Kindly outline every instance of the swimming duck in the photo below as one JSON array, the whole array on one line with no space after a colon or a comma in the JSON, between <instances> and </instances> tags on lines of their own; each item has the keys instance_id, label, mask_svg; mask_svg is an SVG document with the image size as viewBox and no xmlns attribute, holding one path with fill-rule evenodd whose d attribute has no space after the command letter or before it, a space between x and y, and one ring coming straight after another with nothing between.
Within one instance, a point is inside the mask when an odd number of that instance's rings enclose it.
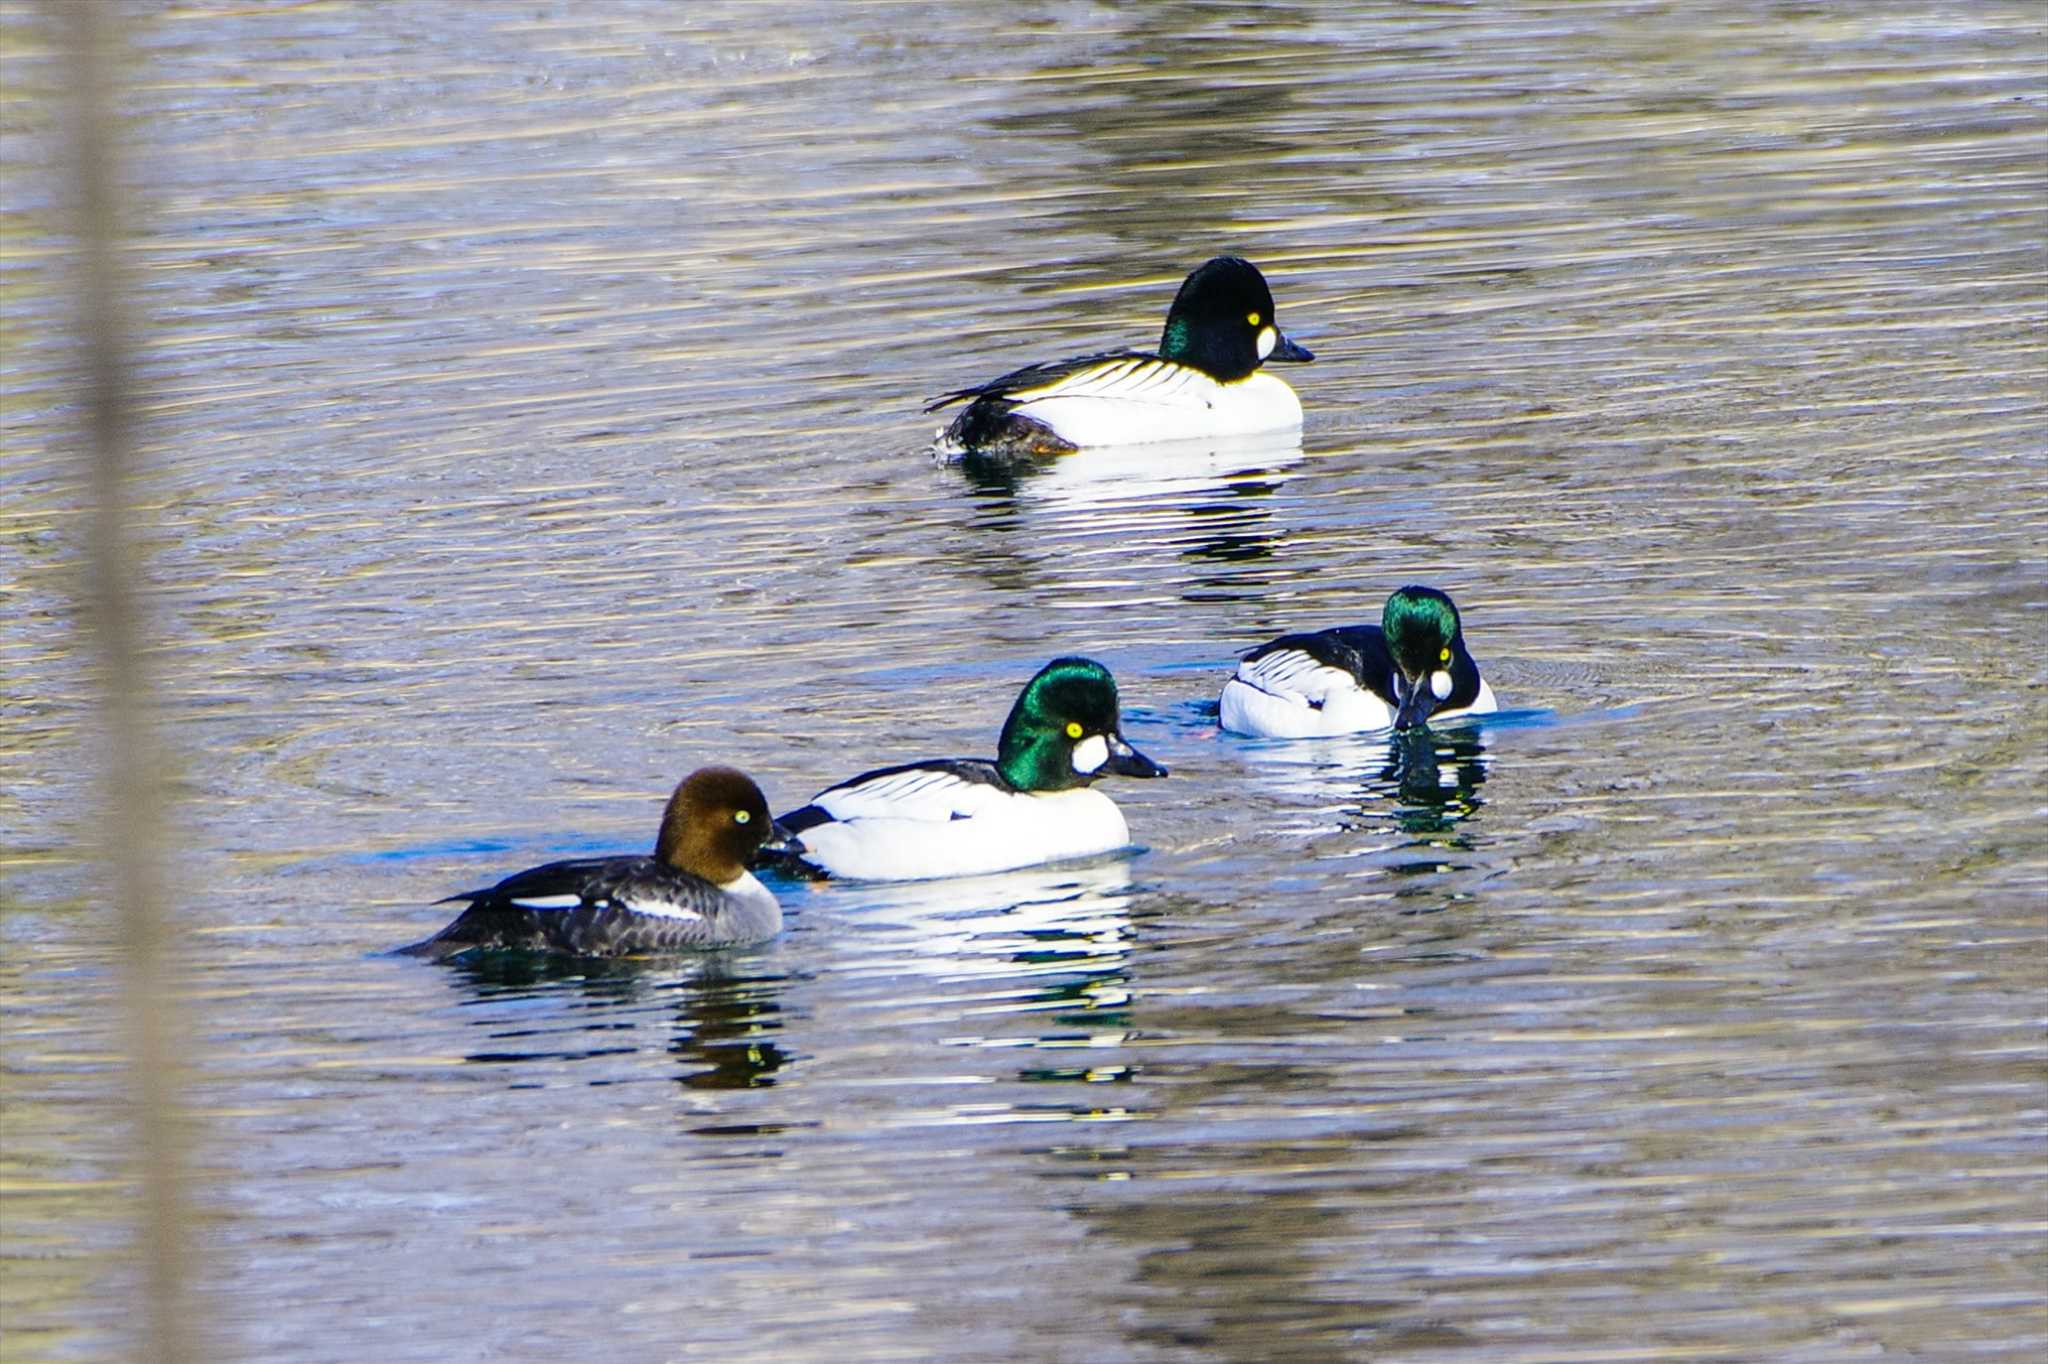
<instances>
[{"instance_id":1,"label":"swimming duck","mask_svg":"<svg viewBox=\"0 0 2048 1364\"><path fill-rule=\"evenodd\" d=\"M1221 693L1220 717L1223 729L1256 736L1295 737L1344 734L1386 728L1405 730L1431 720L1494 712L1498 703L1464 644L1458 610L1446 593L1427 586L1405 586L1388 597L1379 626L1363 625L1284 635L1247 652Z\"/></svg>"},{"instance_id":2,"label":"swimming duck","mask_svg":"<svg viewBox=\"0 0 2048 1364\"><path fill-rule=\"evenodd\" d=\"M1167 770L1133 748L1122 736L1116 684L1108 668L1088 658L1063 657L1052 660L1024 686L1002 729L997 759L941 759L875 769L819 793L810 803L777 821L793 837L795 860L802 871L856 880L918 880L989 873L1107 852L1129 845L1129 831L1121 810L1091 784L1102 776L1165 777Z\"/></svg>"},{"instance_id":3,"label":"swimming duck","mask_svg":"<svg viewBox=\"0 0 2048 1364\"><path fill-rule=\"evenodd\" d=\"M1172 304L1157 354L1123 349L1027 366L983 384L945 394L924 409L930 413L962 400L968 404L937 439L936 453L1012 457L1069 453L1080 448L1251 434L1298 428L1303 418L1299 399L1284 381L1258 371L1266 360L1308 362L1314 356L1279 331L1271 291L1257 268L1241 258L1225 256L1210 260L1187 276Z\"/></svg>"},{"instance_id":4,"label":"swimming duck","mask_svg":"<svg viewBox=\"0 0 2048 1364\"><path fill-rule=\"evenodd\" d=\"M556 862L522 871L492 886L447 897L439 903L467 902L468 908L434 937L398 950L403 953L440 959L476 949L522 949L590 956L615 956L751 944L779 933L783 919L777 900L746 868L761 849L781 845L763 794L752 780L734 768L714 766L693 771L676 788L667 804L653 855L583 858Z\"/></svg>"}]
</instances>

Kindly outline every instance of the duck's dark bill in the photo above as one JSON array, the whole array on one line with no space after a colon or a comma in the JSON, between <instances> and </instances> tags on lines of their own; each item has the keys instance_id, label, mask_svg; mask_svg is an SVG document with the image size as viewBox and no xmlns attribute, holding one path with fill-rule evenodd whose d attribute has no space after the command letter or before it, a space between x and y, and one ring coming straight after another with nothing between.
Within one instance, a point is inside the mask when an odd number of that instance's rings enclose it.
<instances>
[{"instance_id":1,"label":"duck's dark bill","mask_svg":"<svg viewBox=\"0 0 2048 1364\"><path fill-rule=\"evenodd\" d=\"M1168 770L1136 750L1120 738L1112 738L1110 745L1110 754L1102 770L1111 774L1142 778L1166 777Z\"/></svg>"},{"instance_id":2,"label":"duck's dark bill","mask_svg":"<svg viewBox=\"0 0 2048 1364\"><path fill-rule=\"evenodd\" d=\"M1266 358L1270 361L1308 362L1314 359L1313 353L1282 333L1279 338L1272 353Z\"/></svg>"},{"instance_id":3,"label":"duck's dark bill","mask_svg":"<svg viewBox=\"0 0 2048 1364\"><path fill-rule=\"evenodd\" d=\"M1402 698L1393 727L1398 732L1424 726L1430 716L1438 707L1440 703L1426 680L1413 684Z\"/></svg>"}]
</instances>

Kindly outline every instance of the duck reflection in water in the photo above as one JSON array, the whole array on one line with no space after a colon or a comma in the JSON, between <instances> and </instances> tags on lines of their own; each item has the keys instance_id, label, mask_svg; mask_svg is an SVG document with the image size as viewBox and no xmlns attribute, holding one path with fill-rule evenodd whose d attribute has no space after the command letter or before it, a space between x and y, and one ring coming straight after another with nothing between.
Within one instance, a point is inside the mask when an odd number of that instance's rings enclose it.
<instances>
[{"instance_id":1,"label":"duck reflection in water","mask_svg":"<svg viewBox=\"0 0 2048 1364\"><path fill-rule=\"evenodd\" d=\"M505 1065L586 1062L648 1053L651 1041L643 1035L653 1013L669 1016L664 1050L677 1061L677 1082L692 1089L738 1089L771 1086L791 1057L776 1039L783 1027L781 991L788 978L758 964L712 957L686 963L679 979L677 960L571 958L541 952L492 952L453 962L452 979L474 996L469 1002L483 1010L472 1022L488 1032L490 1045L464 1054L470 1063ZM592 1072L590 1083L607 1083L617 1075Z\"/></svg>"},{"instance_id":2,"label":"duck reflection in water","mask_svg":"<svg viewBox=\"0 0 2048 1364\"><path fill-rule=\"evenodd\" d=\"M828 883L818 891L834 917L843 919L842 944L852 950L841 970L861 970L864 958L891 976L913 974L947 981L1072 973L1091 977L1121 969L1131 949L1132 872L1128 860L1119 856L940 882Z\"/></svg>"},{"instance_id":3,"label":"duck reflection in water","mask_svg":"<svg viewBox=\"0 0 2048 1364\"><path fill-rule=\"evenodd\" d=\"M1448 834L1456 825L1476 814L1486 804L1477 791L1487 778L1487 761L1481 730L1474 725L1441 730L1420 726L1395 734L1388 743L1387 760L1368 788L1392 797L1392 821L1406 834L1423 836Z\"/></svg>"},{"instance_id":4,"label":"duck reflection in water","mask_svg":"<svg viewBox=\"0 0 2048 1364\"><path fill-rule=\"evenodd\" d=\"M1398 873L1446 870L1443 853L1471 851L1473 840L1467 824L1487 804L1481 794L1490 761L1481 725L1459 724L1323 738L1250 741L1242 751L1255 765L1262 785L1306 803L1294 810L1294 832L1313 838L1335 831L1369 836L1364 841L1348 837L1328 855L1365 858Z\"/></svg>"},{"instance_id":5,"label":"duck reflection in water","mask_svg":"<svg viewBox=\"0 0 2048 1364\"><path fill-rule=\"evenodd\" d=\"M840 955L833 972L844 981L873 976L886 992L903 992L926 1008L951 1007L943 1046L989 1057L981 1072L992 1081L1094 1083L1132 1078L1137 1068L1120 1049L1132 1038L1135 885L1128 860L1116 859L933 883L827 883L818 891L820 912L830 914ZM1071 1101L1048 1101L1032 1109L1039 1121L1056 1114L1084 1115L1099 1108L1099 1095ZM1015 1057L1015 1065L994 1063L998 1056Z\"/></svg>"},{"instance_id":6,"label":"duck reflection in water","mask_svg":"<svg viewBox=\"0 0 2048 1364\"><path fill-rule=\"evenodd\" d=\"M783 1030L783 1010L779 995L785 979L778 974L750 975L713 971L710 978L701 975L681 992L675 1016L675 1029L668 1051L678 1061L677 1081L690 1089L737 1089L770 1087L792 1057L774 1038Z\"/></svg>"},{"instance_id":7,"label":"duck reflection in water","mask_svg":"<svg viewBox=\"0 0 2048 1364\"><path fill-rule=\"evenodd\" d=\"M1264 582L1283 573L1274 551L1286 532L1274 517L1274 500L1304 457L1298 438L1277 444L1249 442L1228 448L1170 443L1030 461L964 462L959 466L975 493L963 524L981 543L961 559L961 568L1005 589L1033 592L1096 590L1108 562L1118 582L1177 593L1196 601L1255 594Z\"/></svg>"},{"instance_id":8,"label":"duck reflection in water","mask_svg":"<svg viewBox=\"0 0 2048 1364\"><path fill-rule=\"evenodd\" d=\"M1024 505L1060 510L1082 510L1138 502L1169 506L1230 491L1238 483L1261 480L1276 486L1289 478L1306 455L1298 434L1254 436L1228 441L1171 441L1094 451L1081 456L991 459L968 455L956 467L969 485L985 499L1013 499Z\"/></svg>"}]
</instances>

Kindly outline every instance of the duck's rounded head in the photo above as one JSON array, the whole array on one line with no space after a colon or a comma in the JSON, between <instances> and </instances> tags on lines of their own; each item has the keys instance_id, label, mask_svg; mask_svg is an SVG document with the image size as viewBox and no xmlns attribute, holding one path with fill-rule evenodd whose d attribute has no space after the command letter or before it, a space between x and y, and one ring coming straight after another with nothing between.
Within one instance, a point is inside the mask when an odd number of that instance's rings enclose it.
<instances>
[{"instance_id":1,"label":"duck's rounded head","mask_svg":"<svg viewBox=\"0 0 2048 1364\"><path fill-rule=\"evenodd\" d=\"M1270 288L1257 268L1241 258L1225 256L1211 259L1185 279L1169 312L1159 351L1162 358L1198 367L1220 381L1229 382L1247 377L1268 360L1307 362L1314 355L1285 336L1279 329Z\"/></svg>"},{"instance_id":2,"label":"duck's rounded head","mask_svg":"<svg viewBox=\"0 0 2048 1364\"><path fill-rule=\"evenodd\" d=\"M676 787L665 810L654 854L658 862L724 886L742 876L758 851L780 837L761 789L747 775L731 767L711 766L695 770Z\"/></svg>"},{"instance_id":3,"label":"duck's rounded head","mask_svg":"<svg viewBox=\"0 0 2048 1364\"><path fill-rule=\"evenodd\" d=\"M1003 727L997 765L1005 780L1025 791L1056 791L1084 786L1105 774L1162 778L1168 771L1132 747L1121 734L1117 685L1108 669L1092 659L1064 656L1048 663L1024 688Z\"/></svg>"},{"instance_id":4,"label":"duck's rounded head","mask_svg":"<svg viewBox=\"0 0 2048 1364\"><path fill-rule=\"evenodd\" d=\"M1388 598L1382 614L1382 633L1398 673L1397 688L1402 695L1394 727L1398 730L1421 726L1454 689L1451 668L1456 651L1462 646L1460 616L1449 595L1432 587L1412 585L1399 589Z\"/></svg>"}]
</instances>

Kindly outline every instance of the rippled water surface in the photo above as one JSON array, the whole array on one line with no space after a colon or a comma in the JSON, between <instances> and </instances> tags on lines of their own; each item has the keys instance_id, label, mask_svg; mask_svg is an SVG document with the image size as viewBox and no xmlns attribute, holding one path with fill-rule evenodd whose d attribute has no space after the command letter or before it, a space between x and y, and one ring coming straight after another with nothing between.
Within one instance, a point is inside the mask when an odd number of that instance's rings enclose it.
<instances>
[{"instance_id":1,"label":"rippled water surface","mask_svg":"<svg viewBox=\"0 0 2048 1364\"><path fill-rule=\"evenodd\" d=\"M315 1361L591 1358L631 1360L2030 1359L2047 1343L2043 521L2048 372L2048 22L2035 4L581 4L504 4L130 5L136 287L157 682L179 769L177 924L188 953L204 1318L223 1357ZM94 690L75 621L83 502L68 345L58 68L40 10L0 14L6 435L0 462L0 781L6 1355L70 1361L124 1353L133 1279L113 934L91 866ZM435 896L564 851L641 847L676 776L714 759L751 770L778 807L893 758L987 751L1017 686L1055 651L1099 655L1121 678L1132 738L1175 774L1115 788L1145 853L1108 865L918 887L786 886L790 931L756 951L592 969L502 962L442 968L377 955L442 923ZM1258 260L1315 365L1287 369L1310 414L1300 442L1094 456L1004 474L933 466L923 399L1024 361L1151 339L1184 271L1226 249ZM1367 619L1403 581L1449 588L1508 713L1403 767L1372 741L1271 744L1218 736L1212 701L1233 652L1283 629Z\"/></svg>"}]
</instances>

